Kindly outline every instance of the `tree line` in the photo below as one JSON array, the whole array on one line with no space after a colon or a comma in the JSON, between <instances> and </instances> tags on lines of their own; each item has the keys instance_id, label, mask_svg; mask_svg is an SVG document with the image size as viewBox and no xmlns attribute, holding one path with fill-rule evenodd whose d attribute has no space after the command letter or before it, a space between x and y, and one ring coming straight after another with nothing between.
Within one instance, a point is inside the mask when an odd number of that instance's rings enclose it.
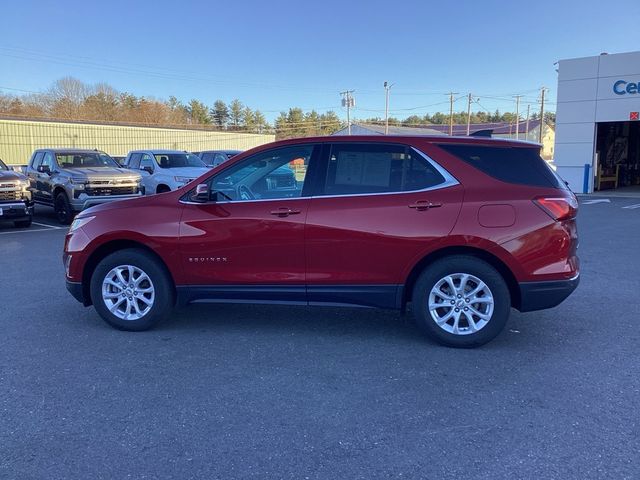
<instances>
[{"instance_id":1,"label":"tree line","mask_svg":"<svg viewBox=\"0 0 640 480\"><path fill-rule=\"evenodd\" d=\"M389 117L389 124L396 126L426 126L436 124L438 125L450 123L450 113L437 112L432 114L418 115L412 115L402 119L394 117ZM504 122L507 123L515 123L516 115L511 112L501 112L497 110L493 113L484 111L472 112L470 118L471 124ZM468 120L468 115L466 111L459 111L452 114L454 124L467 124ZM545 121L549 124L555 124L555 112L545 112ZM364 123L384 124L384 118L376 117L365 119ZM529 116L530 120L537 120L540 116L538 112L534 112ZM520 123L527 120L520 114Z\"/></svg>"},{"instance_id":2,"label":"tree line","mask_svg":"<svg viewBox=\"0 0 640 480\"><path fill-rule=\"evenodd\" d=\"M195 98L185 104L172 95L166 101L119 91L104 82L90 85L72 77L66 77L55 81L45 92L20 95L0 94L0 114L12 116L82 121L142 124L152 126L180 126L227 131L275 134L277 139L322 135L328 135L347 126L334 111L319 113L313 110L306 112L299 108L292 108L279 114L271 125L260 110L252 109L236 98L227 104L222 100L217 100L210 106ZM421 116L412 114L404 119L389 118L390 125L420 126L449 123L449 113L438 112ZM501 113L497 109L494 113L484 112L473 112L471 118L472 123L500 122L513 122L515 114L509 112ZM467 112L456 112L453 116L454 123L467 123ZM383 123L384 119L378 117L365 119L365 123ZM544 116L547 121L555 123L555 114L549 113ZM531 118L538 118L536 113Z\"/></svg>"}]
</instances>

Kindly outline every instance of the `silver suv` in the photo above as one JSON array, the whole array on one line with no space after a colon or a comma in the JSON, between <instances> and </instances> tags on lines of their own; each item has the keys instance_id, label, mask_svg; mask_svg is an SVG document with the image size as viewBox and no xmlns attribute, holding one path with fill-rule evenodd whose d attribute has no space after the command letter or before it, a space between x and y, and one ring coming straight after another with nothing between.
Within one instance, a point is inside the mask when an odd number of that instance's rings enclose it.
<instances>
[{"instance_id":1,"label":"silver suv","mask_svg":"<svg viewBox=\"0 0 640 480\"><path fill-rule=\"evenodd\" d=\"M96 150L67 149L39 149L34 152L26 169L26 173L29 179L32 196L35 203L53 207L60 222L64 224L70 224L75 213L94 205L124 199L133 198L141 196L141 176L137 173L121 167L106 153Z\"/></svg>"}]
</instances>

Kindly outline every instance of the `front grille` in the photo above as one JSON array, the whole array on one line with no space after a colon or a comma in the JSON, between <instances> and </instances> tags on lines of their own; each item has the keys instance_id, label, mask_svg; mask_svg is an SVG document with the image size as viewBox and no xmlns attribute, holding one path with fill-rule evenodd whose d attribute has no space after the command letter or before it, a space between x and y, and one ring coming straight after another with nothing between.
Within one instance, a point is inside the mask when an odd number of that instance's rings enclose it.
<instances>
[{"instance_id":1,"label":"front grille","mask_svg":"<svg viewBox=\"0 0 640 480\"><path fill-rule=\"evenodd\" d=\"M135 186L128 186L118 187L114 186L102 187L87 187L85 190L86 194L90 196L100 196L123 195L129 195L138 193L138 187L134 185Z\"/></svg>"},{"instance_id":2,"label":"front grille","mask_svg":"<svg viewBox=\"0 0 640 480\"><path fill-rule=\"evenodd\" d=\"M16 184L12 183L0 183L0 189L14 189L18 186Z\"/></svg>"},{"instance_id":3,"label":"front grille","mask_svg":"<svg viewBox=\"0 0 640 480\"><path fill-rule=\"evenodd\" d=\"M9 201L22 200L22 193L19 189L14 191L0 191L0 201Z\"/></svg>"}]
</instances>

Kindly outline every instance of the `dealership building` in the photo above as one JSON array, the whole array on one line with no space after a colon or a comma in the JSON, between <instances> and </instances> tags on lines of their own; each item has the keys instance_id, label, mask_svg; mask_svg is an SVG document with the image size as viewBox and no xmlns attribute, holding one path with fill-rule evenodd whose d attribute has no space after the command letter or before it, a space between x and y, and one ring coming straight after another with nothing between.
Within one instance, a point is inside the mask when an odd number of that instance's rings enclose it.
<instances>
[{"instance_id":1,"label":"dealership building","mask_svg":"<svg viewBox=\"0 0 640 480\"><path fill-rule=\"evenodd\" d=\"M566 180L573 191L580 193L610 190L631 191L640 192L640 52L616 54L602 54L598 56L561 60L558 69L558 89L556 117L555 162L559 174Z\"/></svg>"}]
</instances>

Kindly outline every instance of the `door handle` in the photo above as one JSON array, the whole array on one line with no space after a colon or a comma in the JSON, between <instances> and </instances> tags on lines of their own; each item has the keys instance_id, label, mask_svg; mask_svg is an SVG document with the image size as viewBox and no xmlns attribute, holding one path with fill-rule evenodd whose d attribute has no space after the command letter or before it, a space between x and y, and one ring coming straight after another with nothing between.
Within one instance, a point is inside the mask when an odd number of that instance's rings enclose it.
<instances>
[{"instance_id":1,"label":"door handle","mask_svg":"<svg viewBox=\"0 0 640 480\"><path fill-rule=\"evenodd\" d=\"M290 215L300 214L302 212L299 210L295 210L284 207L282 207L274 211L273 209L269 214L274 215L280 217L286 217Z\"/></svg>"},{"instance_id":2,"label":"door handle","mask_svg":"<svg viewBox=\"0 0 640 480\"><path fill-rule=\"evenodd\" d=\"M416 210L421 211L427 210L431 208L437 208L442 206L442 203L436 203L425 201L416 201L415 203L408 205L409 208L416 209Z\"/></svg>"}]
</instances>

